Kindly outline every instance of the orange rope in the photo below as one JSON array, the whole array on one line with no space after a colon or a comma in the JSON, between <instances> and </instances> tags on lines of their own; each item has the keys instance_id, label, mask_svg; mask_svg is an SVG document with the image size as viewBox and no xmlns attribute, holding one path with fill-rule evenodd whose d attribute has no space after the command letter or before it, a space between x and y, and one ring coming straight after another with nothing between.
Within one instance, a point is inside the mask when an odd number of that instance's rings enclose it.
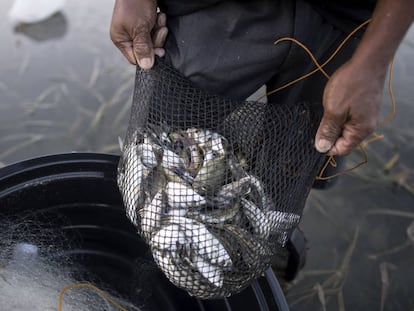
<instances>
[{"instance_id":1,"label":"orange rope","mask_svg":"<svg viewBox=\"0 0 414 311\"><path fill-rule=\"evenodd\" d=\"M109 302L112 304L121 311L128 311L128 310L124 308L118 303L114 300L106 293L97 287L89 283L79 283L70 285L64 287L60 293L59 292L58 305L58 311L62 311L63 296L64 296L66 292L72 289L80 288L83 287L87 287L91 288L97 292L102 296Z\"/></svg>"},{"instance_id":2,"label":"orange rope","mask_svg":"<svg viewBox=\"0 0 414 311\"><path fill-rule=\"evenodd\" d=\"M312 53L306 48L304 50L313 55L311 58L314 62L317 68L302 76L275 89L266 93L265 96L267 96L277 92L286 88L322 70L323 74L324 72L326 77L327 74L321 69L329 63L350 39L350 38L362 28L368 24L371 20L371 18L357 27L343 40L332 54L323 64L319 65ZM275 45L281 42L286 41L291 41L297 44L302 47L304 47L304 45L300 43L296 39L288 37L284 37L279 39L274 42Z\"/></svg>"},{"instance_id":3,"label":"orange rope","mask_svg":"<svg viewBox=\"0 0 414 311\"><path fill-rule=\"evenodd\" d=\"M396 111L396 104L395 97L393 91L392 83L393 79L393 72L394 60L395 56L393 56L391 61L390 63L389 70L388 89L389 94L391 102L391 112L389 116L379 123L379 125L382 125L391 122L394 117L395 117Z\"/></svg>"},{"instance_id":4,"label":"orange rope","mask_svg":"<svg viewBox=\"0 0 414 311\"><path fill-rule=\"evenodd\" d=\"M301 47L309 56L317 68L273 90L266 93L266 94L259 98L259 100L266 96L268 96L284 89L311 76L319 71L329 80L330 77L323 68L329 63L350 39L354 34L371 22L371 19L368 19L353 30L338 46L328 59L323 64L319 64L314 55L307 47L295 38L285 37L279 39L274 42L275 45L284 41L290 41ZM335 174L330 176L324 177L322 176L330 163L334 167L338 166L333 156L329 156L320 173L315 179L324 180L336 177L343 174L350 172L367 163L368 159L365 148L368 144L383 138L385 136L373 133L371 138L367 139L359 145L365 159L354 167ZM392 87L394 56L390 62L389 71L388 89L391 103L391 112L389 116L378 124L381 125L388 123L394 118L396 111L396 103Z\"/></svg>"}]
</instances>

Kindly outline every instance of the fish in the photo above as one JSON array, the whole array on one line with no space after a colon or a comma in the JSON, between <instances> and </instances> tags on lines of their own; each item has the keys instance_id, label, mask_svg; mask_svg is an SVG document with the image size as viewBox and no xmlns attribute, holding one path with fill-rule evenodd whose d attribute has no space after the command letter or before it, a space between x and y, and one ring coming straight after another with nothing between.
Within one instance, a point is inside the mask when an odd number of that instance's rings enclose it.
<instances>
[{"instance_id":1,"label":"fish","mask_svg":"<svg viewBox=\"0 0 414 311\"><path fill-rule=\"evenodd\" d=\"M229 169L233 177L233 178L238 179L242 179L240 178L246 177L247 174L245 170L247 167L245 158L243 161L245 166L241 163L235 155L231 155L228 159L228 163Z\"/></svg>"},{"instance_id":2,"label":"fish","mask_svg":"<svg viewBox=\"0 0 414 311\"><path fill-rule=\"evenodd\" d=\"M200 168L203 162L203 152L196 142L193 138L189 137L185 131L177 131L179 132L174 132L170 134L171 140L175 144L179 146L174 148L174 149L180 156L184 161L187 169L192 176L196 174Z\"/></svg>"},{"instance_id":3,"label":"fish","mask_svg":"<svg viewBox=\"0 0 414 311\"><path fill-rule=\"evenodd\" d=\"M190 243L190 242L178 224L173 223L163 227L157 232L154 234L150 240L151 247L161 251L170 251L177 252L182 249L182 245L186 245Z\"/></svg>"},{"instance_id":4,"label":"fish","mask_svg":"<svg viewBox=\"0 0 414 311\"><path fill-rule=\"evenodd\" d=\"M210 150L211 150L221 155L227 154L226 153L226 151L224 143L224 137L219 134L215 132L214 131L211 135L210 146L209 145Z\"/></svg>"},{"instance_id":5,"label":"fish","mask_svg":"<svg viewBox=\"0 0 414 311\"><path fill-rule=\"evenodd\" d=\"M241 202L243 211L249 221L249 223L252 228L254 233L258 235L264 239L268 239L272 231L272 224L267 216L263 212L259 207L252 202L242 197Z\"/></svg>"},{"instance_id":6,"label":"fish","mask_svg":"<svg viewBox=\"0 0 414 311\"><path fill-rule=\"evenodd\" d=\"M230 244L227 248L230 254L231 254L237 258L241 256L244 262L248 265L249 269L255 269L260 263L261 258L268 257L272 255L271 251L267 245L262 239L258 239L254 237L251 233L241 227L229 224L221 226L223 233L224 239Z\"/></svg>"},{"instance_id":7,"label":"fish","mask_svg":"<svg viewBox=\"0 0 414 311\"><path fill-rule=\"evenodd\" d=\"M162 252L152 248L152 253L154 260L170 281L177 286L187 291L191 296L195 296L199 298L209 298L215 294L215 288L209 285L201 276L191 265L187 264L181 259L179 258L177 253L171 252Z\"/></svg>"},{"instance_id":8,"label":"fish","mask_svg":"<svg viewBox=\"0 0 414 311\"><path fill-rule=\"evenodd\" d=\"M166 203L165 196L163 189L160 189L157 193L152 200L148 200L144 207L138 211L140 218L140 226L143 237L148 241L155 232L161 229L161 220L164 213Z\"/></svg>"},{"instance_id":9,"label":"fish","mask_svg":"<svg viewBox=\"0 0 414 311\"><path fill-rule=\"evenodd\" d=\"M158 191L165 188L168 182L168 181L163 171L158 167L156 167L151 171L146 180L147 180L146 191L146 195L152 199Z\"/></svg>"},{"instance_id":10,"label":"fish","mask_svg":"<svg viewBox=\"0 0 414 311\"><path fill-rule=\"evenodd\" d=\"M221 268L211 264L210 262L206 261L203 257L199 256L195 256L191 263L192 266L199 271L202 276L210 283L216 287L220 288L223 286L224 280L224 274L222 269Z\"/></svg>"},{"instance_id":11,"label":"fish","mask_svg":"<svg viewBox=\"0 0 414 311\"><path fill-rule=\"evenodd\" d=\"M137 151L140 157L141 162L147 167L150 168L155 168L158 164L158 163L155 152L154 153L153 147L149 140L147 136L144 137L144 142L138 145L137 147Z\"/></svg>"},{"instance_id":12,"label":"fish","mask_svg":"<svg viewBox=\"0 0 414 311\"><path fill-rule=\"evenodd\" d=\"M133 143L125 147L121 164L122 167L121 172L118 176L118 184L125 206L127 216L134 225L137 225L137 211L144 202L145 200L145 194L143 184L144 180L149 174L151 170L143 165L138 156L136 143Z\"/></svg>"},{"instance_id":13,"label":"fish","mask_svg":"<svg viewBox=\"0 0 414 311\"><path fill-rule=\"evenodd\" d=\"M215 151L211 150L204 154L204 160L202 166L195 177L192 185L196 191L208 193L214 193L218 188L222 186L225 181L226 173L226 159L225 154L221 154Z\"/></svg>"},{"instance_id":14,"label":"fish","mask_svg":"<svg viewBox=\"0 0 414 311\"><path fill-rule=\"evenodd\" d=\"M300 220L300 216L296 214L292 213L288 213L279 211L262 210L256 205L252 202L244 198L241 199L242 208L244 213L248 219L254 233L259 235L263 239L268 239L272 233L279 233L283 234L283 230L288 230L294 227L298 224Z\"/></svg>"},{"instance_id":15,"label":"fish","mask_svg":"<svg viewBox=\"0 0 414 311\"><path fill-rule=\"evenodd\" d=\"M187 269L190 267L197 270L207 281L217 287L222 287L224 280L223 272L220 267L214 264L214 260L212 261L208 256L206 259L206 253L202 251L200 252L199 248L195 247L195 238L192 234L206 234L206 232L200 232L200 229L195 226L194 223L190 225L184 218L175 217L172 224L164 227L155 234L151 240L151 247L157 252L159 257L162 257L161 252L169 254L176 257L175 264L179 261L187 264ZM168 266L162 266L173 279L175 283L182 283L182 281L176 279L183 278L181 274L178 276L174 273L175 267L171 266L172 262L170 261ZM213 249L208 250L211 254L215 254ZM191 268L187 276L192 274ZM181 228L183 223L185 224L185 228ZM197 237L201 239L203 237L199 236ZM205 238L211 238L210 236Z\"/></svg>"},{"instance_id":16,"label":"fish","mask_svg":"<svg viewBox=\"0 0 414 311\"><path fill-rule=\"evenodd\" d=\"M287 230L291 229L300 223L300 215L293 213L279 211L269 210L265 210L264 213L269 220L270 224L271 223L277 224L277 229Z\"/></svg>"},{"instance_id":17,"label":"fish","mask_svg":"<svg viewBox=\"0 0 414 311\"><path fill-rule=\"evenodd\" d=\"M168 204L173 208L193 208L202 206L206 204L206 199L202 196L196 192L189 186L179 182L172 182L168 182L165 190L168 198Z\"/></svg>"},{"instance_id":18,"label":"fish","mask_svg":"<svg viewBox=\"0 0 414 311\"><path fill-rule=\"evenodd\" d=\"M174 182L183 182L191 184L194 179L187 170L184 160L177 154L172 151L168 149L164 149L161 164L161 166L168 180Z\"/></svg>"},{"instance_id":19,"label":"fish","mask_svg":"<svg viewBox=\"0 0 414 311\"><path fill-rule=\"evenodd\" d=\"M210 143L212 139L212 133L210 130L194 128L190 128L186 131L188 136L195 140L199 147L203 149L203 150L207 150Z\"/></svg>"},{"instance_id":20,"label":"fish","mask_svg":"<svg viewBox=\"0 0 414 311\"><path fill-rule=\"evenodd\" d=\"M224 208L213 208L208 206L202 209L190 209L185 215L198 221L209 224L209 223L213 223L217 224L224 223L231 220L236 217L240 210L240 204L236 202L237 203L230 204Z\"/></svg>"},{"instance_id":21,"label":"fish","mask_svg":"<svg viewBox=\"0 0 414 311\"><path fill-rule=\"evenodd\" d=\"M249 194L251 190L251 184L249 176L240 179L236 181L231 182L227 184L223 185L216 195L211 200L212 204L216 207L220 208L225 208L234 203L235 201L239 201L241 197L243 197Z\"/></svg>"},{"instance_id":22,"label":"fish","mask_svg":"<svg viewBox=\"0 0 414 311\"><path fill-rule=\"evenodd\" d=\"M204 224L193 219L185 217L172 217L169 219L169 223L177 225L182 229L185 235L191 242L191 246L194 252L206 260L208 260L211 264L222 267L231 267L232 263L231 259L227 251L221 243L219 239L214 236L207 228Z\"/></svg>"},{"instance_id":23,"label":"fish","mask_svg":"<svg viewBox=\"0 0 414 311\"><path fill-rule=\"evenodd\" d=\"M203 155L202 151L198 146L197 144L192 144L187 147L187 151L189 155L188 171L189 171L192 176L194 176L197 174L203 163Z\"/></svg>"}]
</instances>

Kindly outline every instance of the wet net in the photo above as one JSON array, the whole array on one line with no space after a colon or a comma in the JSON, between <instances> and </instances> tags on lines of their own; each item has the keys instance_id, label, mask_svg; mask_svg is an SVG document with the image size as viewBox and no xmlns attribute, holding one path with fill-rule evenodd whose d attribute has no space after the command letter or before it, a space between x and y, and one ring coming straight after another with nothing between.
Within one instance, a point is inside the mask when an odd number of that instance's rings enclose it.
<instances>
[{"instance_id":1,"label":"wet net","mask_svg":"<svg viewBox=\"0 0 414 311\"><path fill-rule=\"evenodd\" d=\"M323 160L322 156L313 148L314 137L322 113L303 102L295 105L231 100L207 93L196 87L178 72L157 58L154 68L148 71L137 69L134 97L130 120L118 169L118 183L128 217L151 248L154 260L170 281L193 296L205 299L221 298L241 291L270 266L272 259L288 240L289 234L299 223L305 200Z\"/></svg>"}]
</instances>

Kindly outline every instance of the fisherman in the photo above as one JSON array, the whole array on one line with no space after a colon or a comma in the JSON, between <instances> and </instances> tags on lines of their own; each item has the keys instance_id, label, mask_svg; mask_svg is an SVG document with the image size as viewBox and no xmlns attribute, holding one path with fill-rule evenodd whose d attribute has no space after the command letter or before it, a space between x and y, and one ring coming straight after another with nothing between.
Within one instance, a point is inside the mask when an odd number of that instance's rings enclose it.
<instances>
[{"instance_id":1,"label":"fisherman","mask_svg":"<svg viewBox=\"0 0 414 311\"><path fill-rule=\"evenodd\" d=\"M329 80L320 72L277 92L267 96L269 102L292 102L307 101L311 103L323 103L324 114L315 138L315 147L319 152L337 156L346 156L375 130L378 120L384 82L389 64L400 43L414 18L414 0L339 0L333 1L311 0L260 0L256 1L220 0L152 0L116 0L110 30L111 39L131 64L138 64L143 69L150 69L154 63L154 54L164 58L199 87L213 93L240 100L244 100L264 84L270 92L304 75L316 67L309 56L299 44L286 40L274 45L274 41L281 38L294 38L310 50L320 64L334 56L323 68L329 76ZM351 36L344 46L335 54L336 49L352 30L372 17L369 24Z\"/></svg>"}]
</instances>

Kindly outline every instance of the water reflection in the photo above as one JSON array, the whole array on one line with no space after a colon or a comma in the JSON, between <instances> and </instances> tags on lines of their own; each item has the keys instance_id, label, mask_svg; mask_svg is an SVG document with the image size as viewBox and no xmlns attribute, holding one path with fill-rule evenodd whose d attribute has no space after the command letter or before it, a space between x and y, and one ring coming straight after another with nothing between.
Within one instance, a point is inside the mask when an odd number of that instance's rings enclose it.
<instances>
[{"instance_id":1,"label":"water reflection","mask_svg":"<svg viewBox=\"0 0 414 311\"><path fill-rule=\"evenodd\" d=\"M56 39L64 37L66 35L68 27L68 23L67 19L63 13L59 12L40 22L28 24L19 24L14 27L15 33L23 34L25 36L35 41L44 41Z\"/></svg>"}]
</instances>

